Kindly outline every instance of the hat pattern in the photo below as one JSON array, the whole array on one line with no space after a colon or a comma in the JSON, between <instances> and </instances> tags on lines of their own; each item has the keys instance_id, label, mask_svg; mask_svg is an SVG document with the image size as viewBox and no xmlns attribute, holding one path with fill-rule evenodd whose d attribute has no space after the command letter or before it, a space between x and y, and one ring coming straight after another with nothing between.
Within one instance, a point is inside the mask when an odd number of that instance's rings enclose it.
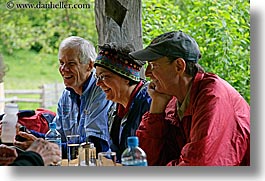
<instances>
[{"instance_id":1,"label":"hat pattern","mask_svg":"<svg viewBox=\"0 0 265 181\"><path fill-rule=\"evenodd\" d=\"M135 81L140 81L140 72L141 66L140 66L135 63L130 59L122 58L124 57L118 56L118 55L116 51L105 50L101 50L96 58L94 66L101 66L108 69L109 70L123 76Z\"/></svg>"}]
</instances>

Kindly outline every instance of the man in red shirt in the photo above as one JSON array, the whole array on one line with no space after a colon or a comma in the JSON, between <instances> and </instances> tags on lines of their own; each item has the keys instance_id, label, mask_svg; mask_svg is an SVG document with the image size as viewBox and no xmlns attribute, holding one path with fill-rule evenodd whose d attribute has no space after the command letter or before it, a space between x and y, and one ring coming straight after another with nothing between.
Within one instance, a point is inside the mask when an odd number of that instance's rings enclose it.
<instances>
[{"instance_id":1,"label":"man in red shirt","mask_svg":"<svg viewBox=\"0 0 265 181\"><path fill-rule=\"evenodd\" d=\"M158 165L199 166L229 166L250 165L250 106L238 92L227 82L216 75L211 73L206 73L198 63L201 56L198 45L193 38L181 31L173 31L161 35L157 37L145 49L129 53L132 58L149 62L145 73L152 81L149 85L148 92L152 98L150 111L144 114L140 125L136 133L139 138L140 147L146 152L149 165Z\"/></svg>"}]
</instances>

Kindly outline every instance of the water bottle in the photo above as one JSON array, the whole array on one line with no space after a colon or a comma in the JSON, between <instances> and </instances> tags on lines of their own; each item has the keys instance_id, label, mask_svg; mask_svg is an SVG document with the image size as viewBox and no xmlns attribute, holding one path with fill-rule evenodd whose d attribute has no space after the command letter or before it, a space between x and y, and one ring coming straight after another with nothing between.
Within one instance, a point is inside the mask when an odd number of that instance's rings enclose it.
<instances>
[{"instance_id":1,"label":"water bottle","mask_svg":"<svg viewBox=\"0 0 265 181\"><path fill-rule=\"evenodd\" d=\"M131 136L127 138L127 142L128 146L124 151L122 154L121 158L121 162L123 166L148 166L145 152L139 147L139 141L137 136Z\"/></svg>"},{"instance_id":2,"label":"water bottle","mask_svg":"<svg viewBox=\"0 0 265 181\"><path fill-rule=\"evenodd\" d=\"M13 145L14 139L15 141L16 131L16 126L18 119L18 118L17 114L19 109L18 110L18 105L14 103L8 103L10 104L6 104L4 110L5 113L2 120L2 127L1 138L1 142L2 142L7 145Z\"/></svg>"},{"instance_id":3,"label":"water bottle","mask_svg":"<svg viewBox=\"0 0 265 181\"><path fill-rule=\"evenodd\" d=\"M56 127L56 123L54 122L50 123L49 122L49 126L50 130L45 134L45 140L46 140L50 142L54 143L58 145L60 150L62 149L61 142L61 134L57 131ZM61 160L57 163L51 164L54 166L60 166L61 164Z\"/></svg>"}]
</instances>

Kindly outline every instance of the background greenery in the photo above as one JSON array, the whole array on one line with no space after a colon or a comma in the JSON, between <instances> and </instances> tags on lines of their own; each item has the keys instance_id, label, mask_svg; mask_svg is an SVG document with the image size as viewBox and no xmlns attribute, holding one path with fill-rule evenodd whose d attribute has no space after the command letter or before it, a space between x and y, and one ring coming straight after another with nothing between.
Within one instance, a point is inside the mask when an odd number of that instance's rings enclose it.
<instances>
[{"instance_id":1,"label":"background greenery","mask_svg":"<svg viewBox=\"0 0 265 181\"><path fill-rule=\"evenodd\" d=\"M249 0L237 0L233 1L227 0L184 0L148 0L143 5L143 42L150 42L152 38L164 32L176 30L181 30L191 35L198 42L202 54L202 58L199 63L204 67L206 71L215 73L226 80L239 91L248 102L250 102L250 4Z\"/></svg>"},{"instance_id":2,"label":"background greenery","mask_svg":"<svg viewBox=\"0 0 265 181\"><path fill-rule=\"evenodd\" d=\"M0 22L2 22L3 27L0 31L1 33L0 44L1 48L8 53L13 53L16 49L32 50L39 52L52 53L50 54L56 53L60 42L66 37L73 35L85 37L94 43L97 43L97 34L95 24L95 17L93 5L94 5L94 0L67 0L68 3L73 4L90 4L92 8L74 9L54 9L50 8L30 9L22 9L15 8L10 10L6 8L6 4L7 0L0 0L1 6ZM41 2L42 4L57 3L64 1L52 0L17 0L12 2L21 4L30 3L35 5Z\"/></svg>"},{"instance_id":3,"label":"background greenery","mask_svg":"<svg viewBox=\"0 0 265 181\"><path fill-rule=\"evenodd\" d=\"M202 58L200 63L207 71L215 73L226 80L239 91L250 104L250 2L245 0L221 0L223 1L212 0L142 0L142 9L143 47L147 46L154 37L167 31L181 30L189 34L196 39L200 47ZM78 35L90 40L96 45L97 43L97 33L95 25L94 0L68 0L69 3L88 3L92 6L88 9L15 9L9 10L5 7L7 0L0 0L0 21L1 25L0 32L0 50L9 69L4 80L6 89L36 89L44 83L50 83L62 81L58 72L57 51L58 47L61 40L71 35ZM21 104L19 108L26 109L39 107L37 104L29 105ZM30 1L19 1L19 3L38 3L40 0L32 0ZM51 0L45 0L41 3L49 2Z\"/></svg>"}]
</instances>

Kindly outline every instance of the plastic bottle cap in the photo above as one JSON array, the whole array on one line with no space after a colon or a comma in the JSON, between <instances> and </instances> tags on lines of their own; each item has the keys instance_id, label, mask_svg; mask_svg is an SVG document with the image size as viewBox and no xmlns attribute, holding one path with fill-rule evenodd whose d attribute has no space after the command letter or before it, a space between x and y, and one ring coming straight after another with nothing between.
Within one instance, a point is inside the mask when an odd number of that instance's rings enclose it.
<instances>
[{"instance_id":1,"label":"plastic bottle cap","mask_svg":"<svg viewBox=\"0 0 265 181\"><path fill-rule=\"evenodd\" d=\"M4 112L7 114L17 114L18 112L18 105L14 103L9 103L5 105Z\"/></svg>"},{"instance_id":2,"label":"plastic bottle cap","mask_svg":"<svg viewBox=\"0 0 265 181\"><path fill-rule=\"evenodd\" d=\"M131 136L127 138L127 142L128 146L134 146L134 147L139 145L139 141L137 136Z\"/></svg>"},{"instance_id":3,"label":"plastic bottle cap","mask_svg":"<svg viewBox=\"0 0 265 181\"><path fill-rule=\"evenodd\" d=\"M90 148L94 148L94 143L90 143Z\"/></svg>"},{"instance_id":4,"label":"plastic bottle cap","mask_svg":"<svg viewBox=\"0 0 265 181\"><path fill-rule=\"evenodd\" d=\"M50 123L49 124L50 129L56 129L56 123L54 122Z\"/></svg>"}]
</instances>

